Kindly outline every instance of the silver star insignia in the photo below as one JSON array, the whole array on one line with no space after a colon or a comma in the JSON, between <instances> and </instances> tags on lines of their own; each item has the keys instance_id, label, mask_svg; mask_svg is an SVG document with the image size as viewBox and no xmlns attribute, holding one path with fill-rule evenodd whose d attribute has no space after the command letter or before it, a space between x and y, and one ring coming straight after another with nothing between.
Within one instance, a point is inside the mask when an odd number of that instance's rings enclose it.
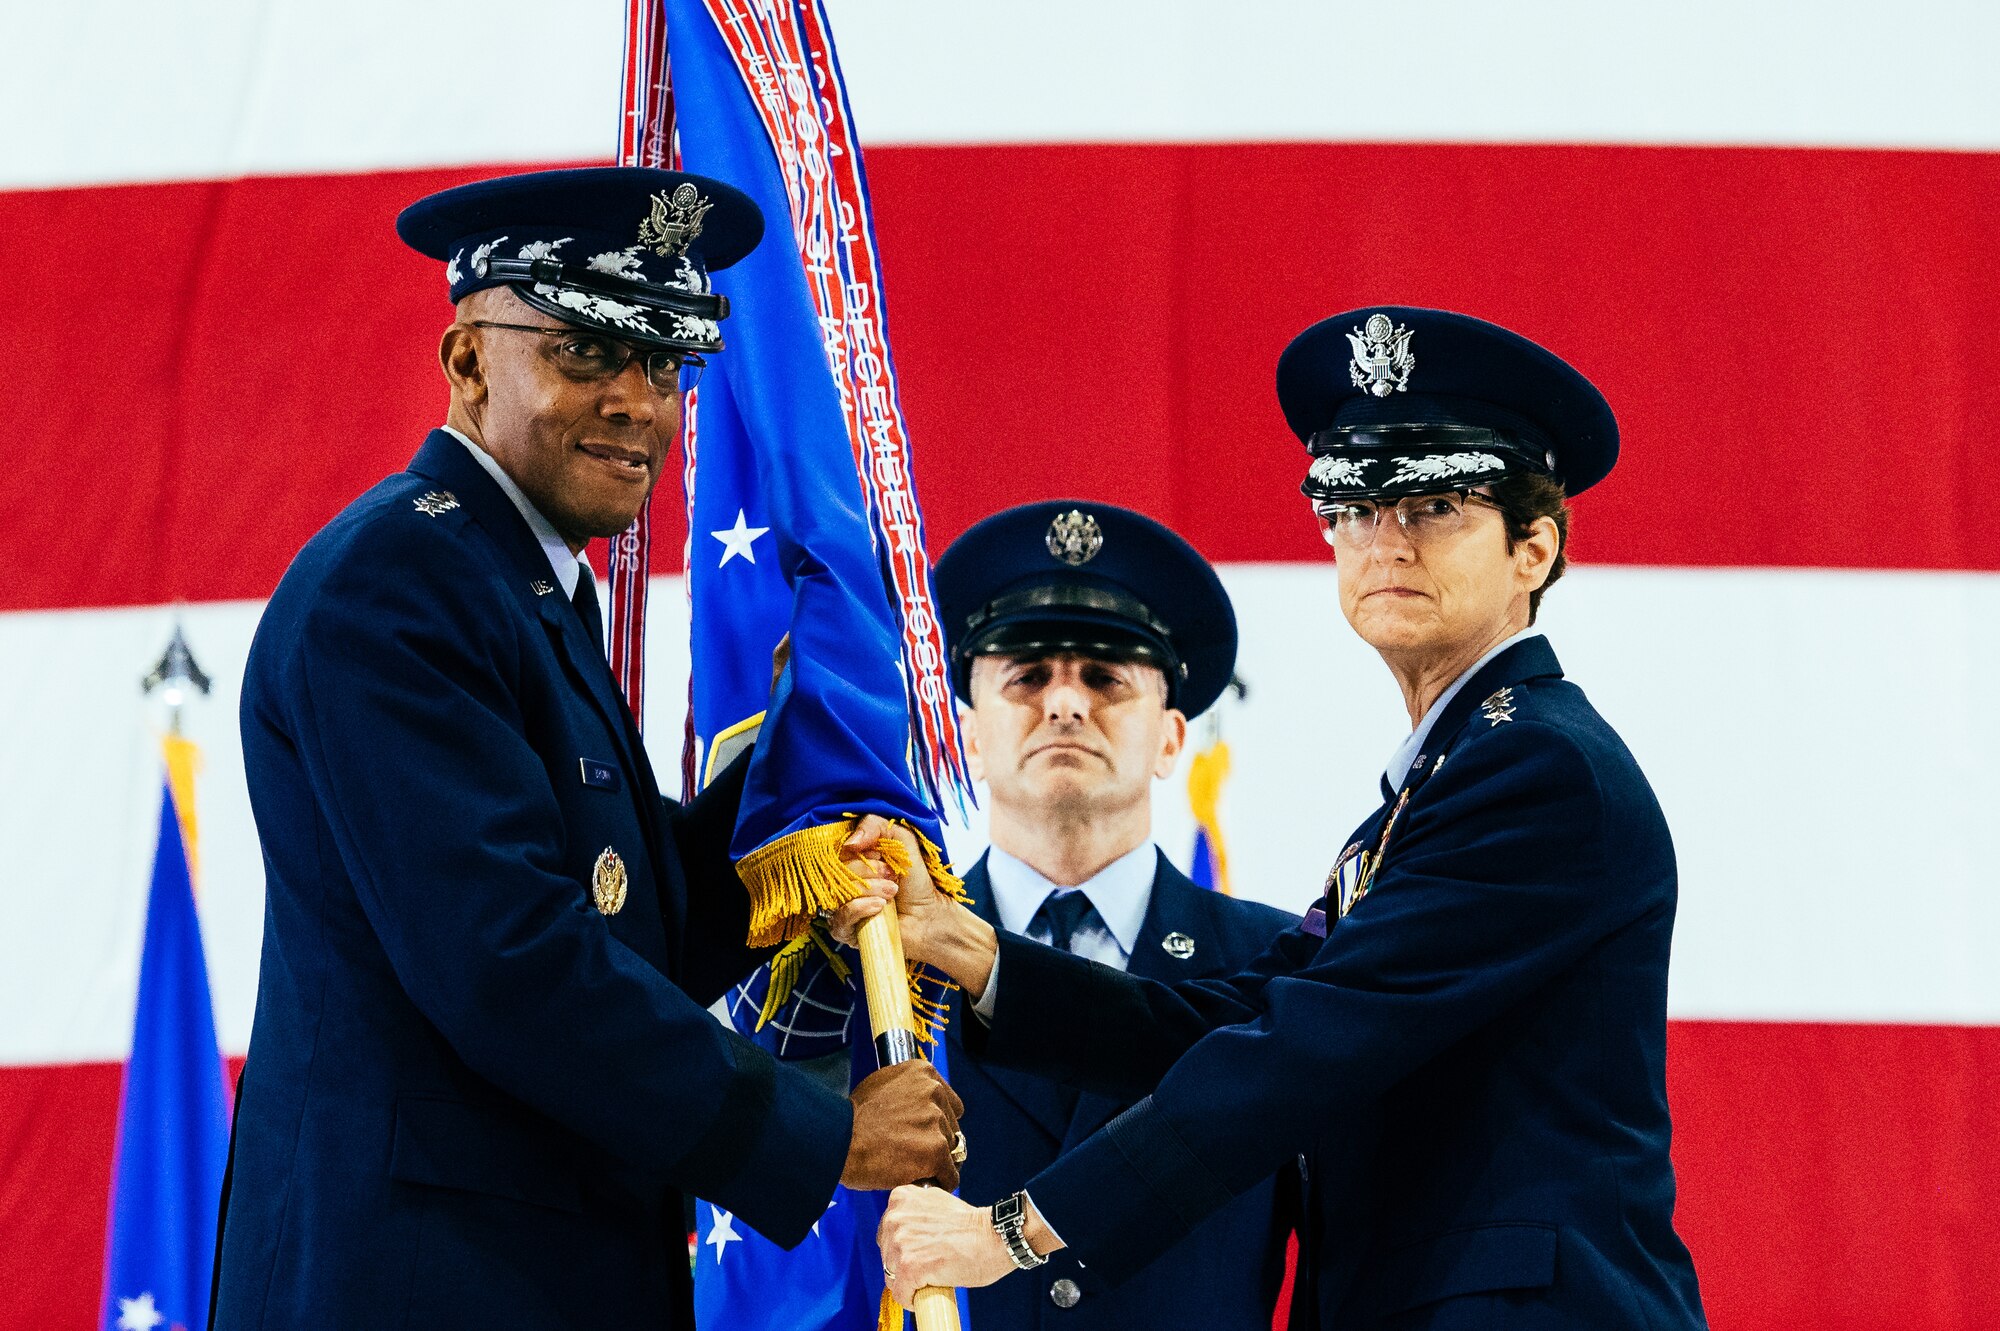
<instances>
[{"instance_id":1,"label":"silver star insignia","mask_svg":"<svg viewBox=\"0 0 2000 1331\"><path fill-rule=\"evenodd\" d=\"M1513 720L1515 704L1511 687L1504 687L1491 694L1481 705L1482 714L1495 728L1499 724Z\"/></svg>"},{"instance_id":2,"label":"silver star insignia","mask_svg":"<svg viewBox=\"0 0 2000 1331\"><path fill-rule=\"evenodd\" d=\"M413 501L416 510L430 516L437 516L460 507L459 502L451 491L435 490L423 494Z\"/></svg>"}]
</instances>

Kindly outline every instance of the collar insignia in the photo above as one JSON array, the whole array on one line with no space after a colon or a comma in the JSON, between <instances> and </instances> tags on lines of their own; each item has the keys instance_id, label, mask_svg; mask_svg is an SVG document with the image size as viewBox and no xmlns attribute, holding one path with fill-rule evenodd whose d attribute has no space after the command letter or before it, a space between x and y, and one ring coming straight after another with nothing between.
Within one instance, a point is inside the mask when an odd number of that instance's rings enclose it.
<instances>
[{"instance_id":1,"label":"collar insignia","mask_svg":"<svg viewBox=\"0 0 2000 1331\"><path fill-rule=\"evenodd\" d=\"M438 516L461 506L453 493L447 490L434 490L423 494L413 501L416 510L430 516Z\"/></svg>"},{"instance_id":2,"label":"collar insignia","mask_svg":"<svg viewBox=\"0 0 2000 1331\"><path fill-rule=\"evenodd\" d=\"M1514 719L1515 702L1511 686L1498 689L1481 704L1481 714L1495 727L1504 722L1508 722Z\"/></svg>"},{"instance_id":3,"label":"collar insignia","mask_svg":"<svg viewBox=\"0 0 2000 1331\"><path fill-rule=\"evenodd\" d=\"M1057 516L1051 523L1046 536L1046 545L1051 555L1074 567L1088 562L1101 551L1104 540L1102 532L1093 516L1078 509L1073 509Z\"/></svg>"},{"instance_id":4,"label":"collar insignia","mask_svg":"<svg viewBox=\"0 0 2000 1331\"><path fill-rule=\"evenodd\" d=\"M555 587L550 581L537 579L530 583L531 590L538 596L544 596L554 593Z\"/></svg>"},{"instance_id":5,"label":"collar insignia","mask_svg":"<svg viewBox=\"0 0 2000 1331\"><path fill-rule=\"evenodd\" d=\"M1393 391L1406 391L1408 379L1415 363L1410 347L1412 332L1407 326L1393 324L1388 316L1378 313L1369 317L1364 324L1347 335L1354 354L1349 362L1352 385L1377 397L1386 397Z\"/></svg>"},{"instance_id":6,"label":"collar insignia","mask_svg":"<svg viewBox=\"0 0 2000 1331\"><path fill-rule=\"evenodd\" d=\"M1162 940L1162 948L1169 955L1179 960L1186 960L1192 957L1195 951L1195 941L1188 935L1178 930L1166 935Z\"/></svg>"},{"instance_id":7,"label":"collar insignia","mask_svg":"<svg viewBox=\"0 0 2000 1331\"><path fill-rule=\"evenodd\" d=\"M640 244L651 247L654 253L665 258L676 258L684 254L701 232L705 216L713 202L701 196L693 184L683 182L669 194L662 192L652 197L650 215L639 224L638 237Z\"/></svg>"}]
</instances>

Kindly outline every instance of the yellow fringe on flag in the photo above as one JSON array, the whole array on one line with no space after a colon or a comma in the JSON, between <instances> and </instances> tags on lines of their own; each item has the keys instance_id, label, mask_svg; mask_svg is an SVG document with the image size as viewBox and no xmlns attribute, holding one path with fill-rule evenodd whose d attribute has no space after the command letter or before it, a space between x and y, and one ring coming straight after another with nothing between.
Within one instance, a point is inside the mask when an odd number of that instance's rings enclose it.
<instances>
[{"instance_id":1,"label":"yellow fringe on flag","mask_svg":"<svg viewBox=\"0 0 2000 1331\"><path fill-rule=\"evenodd\" d=\"M878 1331L902 1331L905 1325L904 1310L896 1301L889 1287L885 1283L878 1318Z\"/></svg>"},{"instance_id":2,"label":"yellow fringe on flag","mask_svg":"<svg viewBox=\"0 0 2000 1331\"><path fill-rule=\"evenodd\" d=\"M747 942L752 947L772 946L808 936L815 918L821 911L832 911L861 895L859 880L840 859L841 850L860 819L851 816L840 821L798 831L763 845L736 863L738 873L751 897L751 916ZM938 890L962 902L966 900L960 880L944 862L941 850L919 833L925 863ZM900 875L911 866L901 842L886 836L875 849L892 875Z\"/></svg>"},{"instance_id":3,"label":"yellow fringe on flag","mask_svg":"<svg viewBox=\"0 0 2000 1331\"><path fill-rule=\"evenodd\" d=\"M1230 752L1227 744L1219 738L1191 758L1188 779L1188 794L1193 816L1202 828L1214 862L1216 890L1225 895L1231 895L1225 849L1219 817L1219 805L1223 786L1229 774Z\"/></svg>"}]
</instances>

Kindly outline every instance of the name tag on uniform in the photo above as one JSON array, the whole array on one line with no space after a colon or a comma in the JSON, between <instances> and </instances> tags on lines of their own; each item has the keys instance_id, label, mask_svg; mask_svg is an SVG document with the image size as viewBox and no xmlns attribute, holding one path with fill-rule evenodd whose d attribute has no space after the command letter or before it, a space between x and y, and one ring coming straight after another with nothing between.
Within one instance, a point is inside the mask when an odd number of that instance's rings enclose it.
<instances>
[{"instance_id":1,"label":"name tag on uniform","mask_svg":"<svg viewBox=\"0 0 2000 1331\"><path fill-rule=\"evenodd\" d=\"M1327 932L1327 916L1323 897L1306 912L1299 926L1302 932L1315 937L1325 939Z\"/></svg>"},{"instance_id":2,"label":"name tag on uniform","mask_svg":"<svg viewBox=\"0 0 2000 1331\"><path fill-rule=\"evenodd\" d=\"M616 765L583 757L579 761L582 781L586 787L614 791L620 788L620 776Z\"/></svg>"}]
</instances>

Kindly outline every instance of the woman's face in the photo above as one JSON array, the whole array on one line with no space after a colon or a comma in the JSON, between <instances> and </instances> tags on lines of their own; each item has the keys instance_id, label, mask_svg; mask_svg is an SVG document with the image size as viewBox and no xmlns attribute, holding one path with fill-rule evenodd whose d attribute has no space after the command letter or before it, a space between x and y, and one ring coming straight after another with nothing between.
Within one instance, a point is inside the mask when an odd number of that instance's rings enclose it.
<instances>
[{"instance_id":1,"label":"woman's face","mask_svg":"<svg viewBox=\"0 0 2000 1331\"><path fill-rule=\"evenodd\" d=\"M1387 657L1448 656L1495 640L1528 625L1528 594L1545 582L1559 544L1553 520L1541 519L1530 536L1509 551L1504 518L1495 507L1475 502L1463 508L1463 526L1443 536L1405 529L1385 508L1369 541L1358 547L1335 545L1341 609L1357 634Z\"/></svg>"}]
</instances>

